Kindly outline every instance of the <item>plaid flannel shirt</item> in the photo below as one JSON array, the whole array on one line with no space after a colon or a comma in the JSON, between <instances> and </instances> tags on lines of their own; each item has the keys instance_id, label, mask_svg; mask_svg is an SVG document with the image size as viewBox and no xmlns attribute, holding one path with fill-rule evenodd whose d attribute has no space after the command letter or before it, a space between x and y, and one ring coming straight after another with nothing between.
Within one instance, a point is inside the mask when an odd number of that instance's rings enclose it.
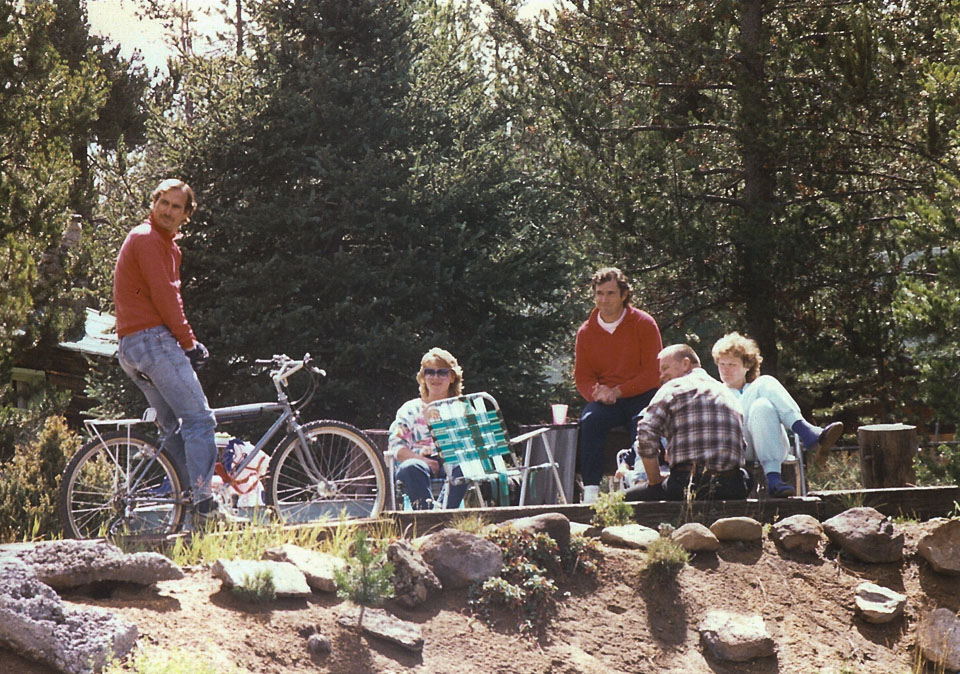
<instances>
[{"instance_id":1,"label":"plaid flannel shirt","mask_svg":"<svg viewBox=\"0 0 960 674\"><path fill-rule=\"evenodd\" d=\"M707 469L719 471L738 468L744 464L745 446L742 426L743 414L739 401L730 388L710 376L703 368L696 368L688 374L669 381L660 388L644 412L638 424L637 442L640 455L650 458L656 457L660 447L660 437L666 437L670 464L693 462Z\"/></svg>"}]
</instances>

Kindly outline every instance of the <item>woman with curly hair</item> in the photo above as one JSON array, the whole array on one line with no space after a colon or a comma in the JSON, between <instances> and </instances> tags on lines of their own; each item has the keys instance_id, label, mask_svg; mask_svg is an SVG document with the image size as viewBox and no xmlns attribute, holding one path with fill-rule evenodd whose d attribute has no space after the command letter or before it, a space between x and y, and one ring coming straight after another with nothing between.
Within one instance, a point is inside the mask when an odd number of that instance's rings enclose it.
<instances>
[{"instance_id":1,"label":"woman with curly hair","mask_svg":"<svg viewBox=\"0 0 960 674\"><path fill-rule=\"evenodd\" d=\"M739 394L744 413L744 434L747 444L747 459L759 461L766 475L768 494L777 497L793 496L796 490L781 479L781 465L790 449L786 430L791 430L798 435L806 451L815 452L816 460L820 461L843 434L843 422L834 422L823 428L813 425L804 419L797 403L781 383L774 377L760 374L762 358L756 341L733 331L718 340L712 348L712 356L718 367L721 380L729 387Z\"/></svg>"},{"instance_id":2,"label":"woman with curly hair","mask_svg":"<svg viewBox=\"0 0 960 674\"><path fill-rule=\"evenodd\" d=\"M388 451L394 451L398 467L396 473L397 479L403 484L414 510L434 508L430 482L432 477L444 478L445 474L439 453L424 415L425 404L462 394L463 371L452 353L434 346L421 358L421 365L416 377L420 390L419 397L409 400L400 407L389 430L388 439ZM463 484L455 484L451 488L447 503L447 508L458 508L467 487ZM459 466L453 470L453 477L460 477L462 473Z\"/></svg>"}]
</instances>

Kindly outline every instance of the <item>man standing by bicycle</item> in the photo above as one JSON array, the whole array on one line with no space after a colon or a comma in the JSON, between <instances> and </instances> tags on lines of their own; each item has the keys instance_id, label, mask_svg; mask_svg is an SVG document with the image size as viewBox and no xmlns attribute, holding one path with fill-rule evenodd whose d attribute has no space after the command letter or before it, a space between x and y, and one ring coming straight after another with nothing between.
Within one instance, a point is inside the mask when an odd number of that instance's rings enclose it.
<instances>
[{"instance_id":1,"label":"man standing by bicycle","mask_svg":"<svg viewBox=\"0 0 960 674\"><path fill-rule=\"evenodd\" d=\"M189 221L197 206L193 190L185 183L176 179L166 179L152 192L152 207L147 220L129 232L120 250L115 268L114 297L119 345L118 357L121 367L141 390L157 413L157 420L167 438L166 445L175 461L186 468L193 492L194 524L213 518L230 519L225 513L219 513L212 496L212 478L217 455L214 431L217 422L194 370L209 359L209 352L196 338L184 312L180 288L180 250L177 244L180 226Z\"/></svg>"}]
</instances>

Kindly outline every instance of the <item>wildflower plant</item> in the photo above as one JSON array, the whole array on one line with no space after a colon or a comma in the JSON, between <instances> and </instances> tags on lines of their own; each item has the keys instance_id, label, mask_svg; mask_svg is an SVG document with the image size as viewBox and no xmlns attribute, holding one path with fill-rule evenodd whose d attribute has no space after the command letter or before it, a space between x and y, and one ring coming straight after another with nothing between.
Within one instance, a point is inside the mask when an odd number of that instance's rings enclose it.
<instances>
[{"instance_id":1,"label":"wildflower plant","mask_svg":"<svg viewBox=\"0 0 960 674\"><path fill-rule=\"evenodd\" d=\"M624 493L620 491L612 491L599 494L593 505L594 514L592 520L593 524L600 527L619 526L630 523L633 519L633 510L630 504L624 501Z\"/></svg>"},{"instance_id":2,"label":"wildflower plant","mask_svg":"<svg viewBox=\"0 0 960 674\"><path fill-rule=\"evenodd\" d=\"M534 633L543 628L555 611L558 579L577 572L591 576L596 574L599 549L595 543L578 536L572 537L569 549L562 554L553 538L541 533L534 535L505 526L490 532L486 537L503 551L504 565L500 576L488 579L481 584L476 584L471 588L468 602L474 613L489 620L492 607L499 606L518 615L520 632Z\"/></svg>"}]
</instances>

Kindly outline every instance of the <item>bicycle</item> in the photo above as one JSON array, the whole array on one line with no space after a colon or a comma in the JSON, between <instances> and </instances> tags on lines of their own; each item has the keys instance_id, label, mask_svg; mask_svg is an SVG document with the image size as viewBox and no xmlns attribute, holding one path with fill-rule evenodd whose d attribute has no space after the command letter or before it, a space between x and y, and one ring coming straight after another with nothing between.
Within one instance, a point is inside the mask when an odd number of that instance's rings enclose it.
<instances>
[{"instance_id":1,"label":"bicycle","mask_svg":"<svg viewBox=\"0 0 960 674\"><path fill-rule=\"evenodd\" d=\"M284 425L287 432L270 454L269 470L265 478L264 505L285 523L303 523L338 517L376 517L382 511L387 493L384 458L362 431L347 423L330 419L300 423L298 412L310 402L325 371L315 367L308 353L299 361L282 354L255 363L269 367L278 402L251 403L214 409L218 424L252 420L275 413L277 417L245 458L227 471L218 463L218 473L236 477L273 439ZM179 532L192 503L186 469L173 459L166 445L167 438L159 434L159 445L151 441L137 426L156 424L156 411L148 407L141 419L104 419L84 421L90 440L71 458L62 475L58 505L65 536L73 538L167 535ZM306 392L292 403L288 396L289 377L302 370L311 376Z\"/></svg>"}]
</instances>

